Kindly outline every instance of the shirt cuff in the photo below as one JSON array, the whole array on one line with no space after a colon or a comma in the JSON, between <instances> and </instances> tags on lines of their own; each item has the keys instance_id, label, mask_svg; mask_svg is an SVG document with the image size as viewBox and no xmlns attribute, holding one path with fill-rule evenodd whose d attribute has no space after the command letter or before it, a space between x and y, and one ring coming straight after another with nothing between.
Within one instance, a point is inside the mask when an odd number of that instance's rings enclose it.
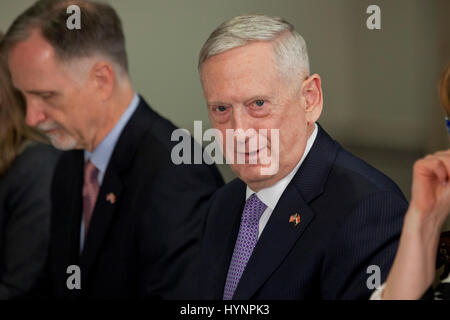
<instances>
[{"instance_id":1,"label":"shirt cuff","mask_svg":"<svg viewBox=\"0 0 450 320\"><path fill-rule=\"evenodd\" d=\"M384 289L386 285L386 283L383 283L382 285L373 292L370 298L370 300L383 300L382 297Z\"/></svg>"}]
</instances>

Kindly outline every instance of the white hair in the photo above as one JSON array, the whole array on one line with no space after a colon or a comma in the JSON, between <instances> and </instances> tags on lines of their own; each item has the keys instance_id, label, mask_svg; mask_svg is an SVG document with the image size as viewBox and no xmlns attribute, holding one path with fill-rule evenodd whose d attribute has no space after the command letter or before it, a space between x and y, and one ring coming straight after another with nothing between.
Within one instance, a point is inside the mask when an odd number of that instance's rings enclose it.
<instances>
[{"instance_id":1,"label":"white hair","mask_svg":"<svg viewBox=\"0 0 450 320\"><path fill-rule=\"evenodd\" d=\"M199 54L198 69L201 74L202 64L209 58L234 48L243 46L254 41L267 41L272 42L275 54L275 57L279 70L283 76L297 76L301 74L309 75L309 62L306 44L302 36L295 31L293 25L280 17L272 17L264 15L241 15L224 22L216 29L211 34L203 46Z\"/></svg>"}]
</instances>

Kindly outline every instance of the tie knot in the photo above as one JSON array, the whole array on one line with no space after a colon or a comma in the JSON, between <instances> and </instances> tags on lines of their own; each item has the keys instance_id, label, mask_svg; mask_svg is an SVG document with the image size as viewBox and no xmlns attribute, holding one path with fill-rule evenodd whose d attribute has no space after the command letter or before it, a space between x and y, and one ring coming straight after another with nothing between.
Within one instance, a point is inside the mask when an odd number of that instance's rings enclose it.
<instances>
[{"instance_id":1,"label":"tie knot","mask_svg":"<svg viewBox=\"0 0 450 320\"><path fill-rule=\"evenodd\" d=\"M89 183L94 184L98 183L97 180L98 175L99 171L91 161L89 161L85 164L84 173L84 179L85 183Z\"/></svg>"},{"instance_id":2,"label":"tie knot","mask_svg":"<svg viewBox=\"0 0 450 320\"><path fill-rule=\"evenodd\" d=\"M242 217L245 221L258 223L261 216L264 211L267 207L258 197L255 192L247 200L244 208L243 217Z\"/></svg>"}]
</instances>

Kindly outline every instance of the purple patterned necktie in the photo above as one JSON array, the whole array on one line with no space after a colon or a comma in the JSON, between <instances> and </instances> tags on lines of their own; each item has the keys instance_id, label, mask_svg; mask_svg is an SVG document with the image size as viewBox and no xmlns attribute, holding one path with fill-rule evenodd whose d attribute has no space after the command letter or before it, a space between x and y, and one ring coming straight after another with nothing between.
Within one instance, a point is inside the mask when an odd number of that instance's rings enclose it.
<instances>
[{"instance_id":1,"label":"purple patterned necktie","mask_svg":"<svg viewBox=\"0 0 450 320\"><path fill-rule=\"evenodd\" d=\"M259 220L262 214L267 207L254 193L246 202L241 219L240 227L238 237L234 249L226 280L223 298L225 300L231 300L243 272L255 246L258 240L258 234Z\"/></svg>"}]
</instances>

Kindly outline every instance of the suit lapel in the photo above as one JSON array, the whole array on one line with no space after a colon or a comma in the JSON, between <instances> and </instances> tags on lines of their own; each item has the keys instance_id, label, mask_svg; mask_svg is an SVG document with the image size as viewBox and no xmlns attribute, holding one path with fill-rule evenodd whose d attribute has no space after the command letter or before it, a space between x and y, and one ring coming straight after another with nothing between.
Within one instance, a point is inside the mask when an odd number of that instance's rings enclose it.
<instances>
[{"instance_id":1,"label":"suit lapel","mask_svg":"<svg viewBox=\"0 0 450 320\"><path fill-rule=\"evenodd\" d=\"M329 173L336 156L338 146L318 124L318 134L311 150L296 174L284 192L277 204L249 260L233 297L237 300L246 300L251 298L283 261L300 238L316 215L310 206L311 202L323 192ZM289 222L291 217L298 214L301 219L297 226Z\"/></svg>"},{"instance_id":2,"label":"suit lapel","mask_svg":"<svg viewBox=\"0 0 450 320\"><path fill-rule=\"evenodd\" d=\"M122 202L124 185L123 181L127 170L131 167L133 159L140 142L146 131L150 128L155 117L149 107L141 97L141 102L125 127L115 147L108 165L97 199L84 245L84 248L80 258L81 267L83 271L82 276L86 281L92 266L105 239L110 226L118 209Z\"/></svg>"},{"instance_id":3,"label":"suit lapel","mask_svg":"<svg viewBox=\"0 0 450 320\"><path fill-rule=\"evenodd\" d=\"M254 293L270 276L273 272L282 262L296 242L307 228L309 224L314 218L314 213L309 207L292 183L286 189L271 216L249 260L233 297L233 299L242 300L250 299ZM291 216L299 214L300 221L297 225L289 222Z\"/></svg>"},{"instance_id":4,"label":"suit lapel","mask_svg":"<svg viewBox=\"0 0 450 320\"><path fill-rule=\"evenodd\" d=\"M230 192L220 199L225 199L224 203L216 205L222 210L217 214L213 215L210 221L208 221L207 232L202 244L202 264L200 278L201 276L201 288L202 296L208 299L222 300L223 296L223 292L227 274L237 236L239 229L242 212L245 202L245 189L246 185L240 180L236 180L231 183L237 183L236 187L232 187Z\"/></svg>"},{"instance_id":5,"label":"suit lapel","mask_svg":"<svg viewBox=\"0 0 450 320\"><path fill-rule=\"evenodd\" d=\"M68 170L71 174L71 177L66 180L72 182L68 184L69 187L67 191L67 201L69 201L68 209L68 218L67 223L63 226L67 229L60 234L64 234L65 240L60 242L64 248L61 253L64 257L64 265L67 266L78 262L79 254L79 241L81 217L82 199L81 193L83 181L83 170L84 166L83 151L69 151L73 153L72 164Z\"/></svg>"},{"instance_id":6,"label":"suit lapel","mask_svg":"<svg viewBox=\"0 0 450 320\"><path fill-rule=\"evenodd\" d=\"M69 265L79 265L79 242L81 214L82 201L81 194L83 179L83 151L75 150L68 151L62 156L68 160L64 164L64 171L56 173L55 179L58 179L58 188L64 184L64 188L53 201L51 236L51 264L52 274L54 281L55 290L63 293L67 298L77 296L78 292L66 290L66 283L67 277L66 270Z\"/></svg>"},{"instance_id":7,"label":"suit lapel","mask_svg":"<svg viewBox=\"0 0 450 320\"><path fill-rule=\"evenodd\" d=\"M88 276L90 268L104 240L121 198L123 187L122 182L117 172L113 168L108 169L99 192L84 245L80 261L82 270L84 271L83 276ZM111 195L115 198L112 204Z\"/></svg>"}]
</instances>

